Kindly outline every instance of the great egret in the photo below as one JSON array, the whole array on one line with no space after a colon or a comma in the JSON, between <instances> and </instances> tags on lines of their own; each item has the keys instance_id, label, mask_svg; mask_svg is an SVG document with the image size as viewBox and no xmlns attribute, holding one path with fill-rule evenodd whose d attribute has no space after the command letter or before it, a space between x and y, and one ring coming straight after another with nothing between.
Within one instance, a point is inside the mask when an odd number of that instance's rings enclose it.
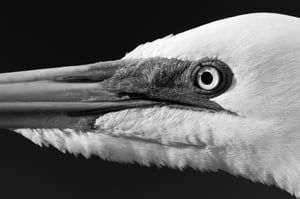
<instances>
[{"instance_id":1,"label":"great egret","mask_svg":"<svg viewBox=\"0 0 300 199\"><path fill-rule=\"evenodd\" d=\"M179 34L170 36L139 46L120 60L86 65L0 74L0 127L11 129L24 135L38 145L51 144L63 152L80 153L87 157L94 154L104 159L123 162L137 162L144 165L165 165L175 168L190 167L201 170L216 170L221 169L235 175L239 175L252 180L268 184L274 184L296 196L300 197L300 114L300 22L298 18L284 15L267 13L256 13L229 18L204 25Z\"/></svg>"}]
</instances>

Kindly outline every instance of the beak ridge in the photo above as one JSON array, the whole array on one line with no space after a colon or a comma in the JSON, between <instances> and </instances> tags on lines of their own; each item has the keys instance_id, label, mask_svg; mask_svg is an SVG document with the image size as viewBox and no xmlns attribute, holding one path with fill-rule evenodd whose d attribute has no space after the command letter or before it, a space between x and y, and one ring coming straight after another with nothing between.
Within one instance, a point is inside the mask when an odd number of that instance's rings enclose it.
<instances>
[{"instance_id":1,"label":"beak ridge","mask_svg":"<svg viewBox=\"0 0 300 199\"><path fill-rule=\"evenodd\" d=\"M86 77L86 80L95 81L101 81L110 77L113 76L116 71L117 70L126 64L126 62L122 60L112 61L100 62L92 64L81 65L75 66L69 66L54 68L41 69L24 71L18 72L14 72L4 73L0 74L0 84L27 82L46 80L59 81L71 81L82 80Z\"/></svg>"},{"instance_id":2,"label":"beak ridge","mask_svg":"<svg viewBox=\"0 0 300 199\"><path fill-rule=\"evenodd\" d=\"M106 91L102 82L107 79L113 76L117 70L123 66L126 62L117 60L118 61L99 62L99 63L75 66L62 67L50 69L43 69L18 72L6 73L0 74L0 102L15 102L72 102L103 101L119 100L116 94Z\"/></svg>"}]
</instances>

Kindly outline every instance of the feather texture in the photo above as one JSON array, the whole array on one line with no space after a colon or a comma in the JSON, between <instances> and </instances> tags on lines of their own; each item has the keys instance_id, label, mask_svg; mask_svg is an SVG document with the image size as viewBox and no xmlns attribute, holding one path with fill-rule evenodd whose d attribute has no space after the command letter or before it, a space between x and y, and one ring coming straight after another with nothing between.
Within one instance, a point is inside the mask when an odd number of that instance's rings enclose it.
<instances>
[{"instance_id":1,"label":"feather texture","mask_svg":"<svg viewBox=\"0 0 300 199\"><path fill-rule=\"evenodd\" d=\"M76 154L80 153L87 157L93 154L98 155L104 159L125 162L137 162L144 165L154 164L159 165L167 165L174 168L182 168L187 166L201 170L214 170L221 169L236 175L240 175L252 180L268 184L275 184L300 198L300 191L300 83L300 22L298 18L284 15L267 13L256 13L229 18L211 23L173 36L173 35L139 46L122 59L138 59L154 57L174 58L184 60L197 60L209 57L218 58L230 66L234 74L234 83L228 91L212 100L216 102L226 109L236 112L238 116L221 113L212 113L173 109L166 107L158 107L126 110L114 113L105 114L97 119L95 123L96 130L92 132L81 132L74 129L14 129L40 146L50 144L62 151Z\"/></svg>"},{"instance_id":2,"label":"feather texture","mask_svg":"<svg viewBox=\"0 0 300 199\"><path fill-rule=\"evenodd\" d=\"M241 175L249 179L269 184L274 184L297 195L299 191L299 185L300 171L293 167L300 166L300 157L294 154L295 150L300 150L300 144L293 145L294 138L289 138L280 133L283 128L274 126L274 123L252 119L226 115L175 109L154 107L145 109L133 109L120 112L107 114L97 119L95 124L96 130L92 132L82 132L71 129L14 129L40 146L50 144L62 151L77 154L81 154L87 157L93 154L109 160L123 162L137 162L143 165L164 165L174 168L183 168L187 166L204 171L221 169L236 175Z\"/></svg>"}]
</instances>

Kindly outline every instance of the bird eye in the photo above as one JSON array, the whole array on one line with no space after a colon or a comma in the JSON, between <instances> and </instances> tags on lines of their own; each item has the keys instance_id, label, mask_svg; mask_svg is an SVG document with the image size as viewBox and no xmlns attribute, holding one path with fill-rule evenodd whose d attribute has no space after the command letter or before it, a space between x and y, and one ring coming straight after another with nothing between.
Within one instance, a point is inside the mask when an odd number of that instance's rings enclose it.
<instances>
[{"instance_id":1,"label":"bird eye","mask_svg":"<svg viewBox=\"0 0 300 199\"><path fill-rule=\"evenodd\" d=\"M191 71L191 80L196 92L200 94L204 97L204 96L210 98L217 96L225 92L230 86L232 82L233 77L233 73L228 65L222 61L218 59L214 58L203 58L202 60L196 61L191 65L192 70Z\"/></svg>"},{"instance_id":2,"label":"bird eye","mask_svg":"<svg viewBox=\"0 0 300 199\"><path fill-rule=\"evenodd\" d=\"M210 66L206 66L199 69L199 70L197 74L196 81L197 85L202 89L207 90L209 91L214 89L217 88L220 82L220 75L218 71L215 67Z\"/></svg>"}]
</instances>

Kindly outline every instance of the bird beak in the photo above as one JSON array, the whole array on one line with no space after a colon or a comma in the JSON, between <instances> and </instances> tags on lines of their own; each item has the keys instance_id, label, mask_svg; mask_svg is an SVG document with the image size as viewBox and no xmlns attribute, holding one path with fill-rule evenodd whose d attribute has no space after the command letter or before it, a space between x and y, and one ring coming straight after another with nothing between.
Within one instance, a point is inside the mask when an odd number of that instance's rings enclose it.
<instances>
[{"instance_id":1,"label":"bird beak","mask_svg":"<svg viewBox=\"0 0 300 199\"><path fill-rule=\"evenodd\" d=\"M130 62L121 60L115 61L101 62L93 64L46 69L7 73L0 74L0 127L5 128L23 128L70 127L85 115L100 114L106 113L111 111L124 109L131 107L154 104L154 102L140 100L129 100L124 96L108 91L106 85L109 80L116 72L119 69L130 64ZM61 120L71 120L70 124L65 123L61 124L57 118L61 118ZM49 122L55 118L55 124ZM41 122L43 117L45 122ZM39 119L38 123L36 118Z\"/></svg>"}]
</instances>

